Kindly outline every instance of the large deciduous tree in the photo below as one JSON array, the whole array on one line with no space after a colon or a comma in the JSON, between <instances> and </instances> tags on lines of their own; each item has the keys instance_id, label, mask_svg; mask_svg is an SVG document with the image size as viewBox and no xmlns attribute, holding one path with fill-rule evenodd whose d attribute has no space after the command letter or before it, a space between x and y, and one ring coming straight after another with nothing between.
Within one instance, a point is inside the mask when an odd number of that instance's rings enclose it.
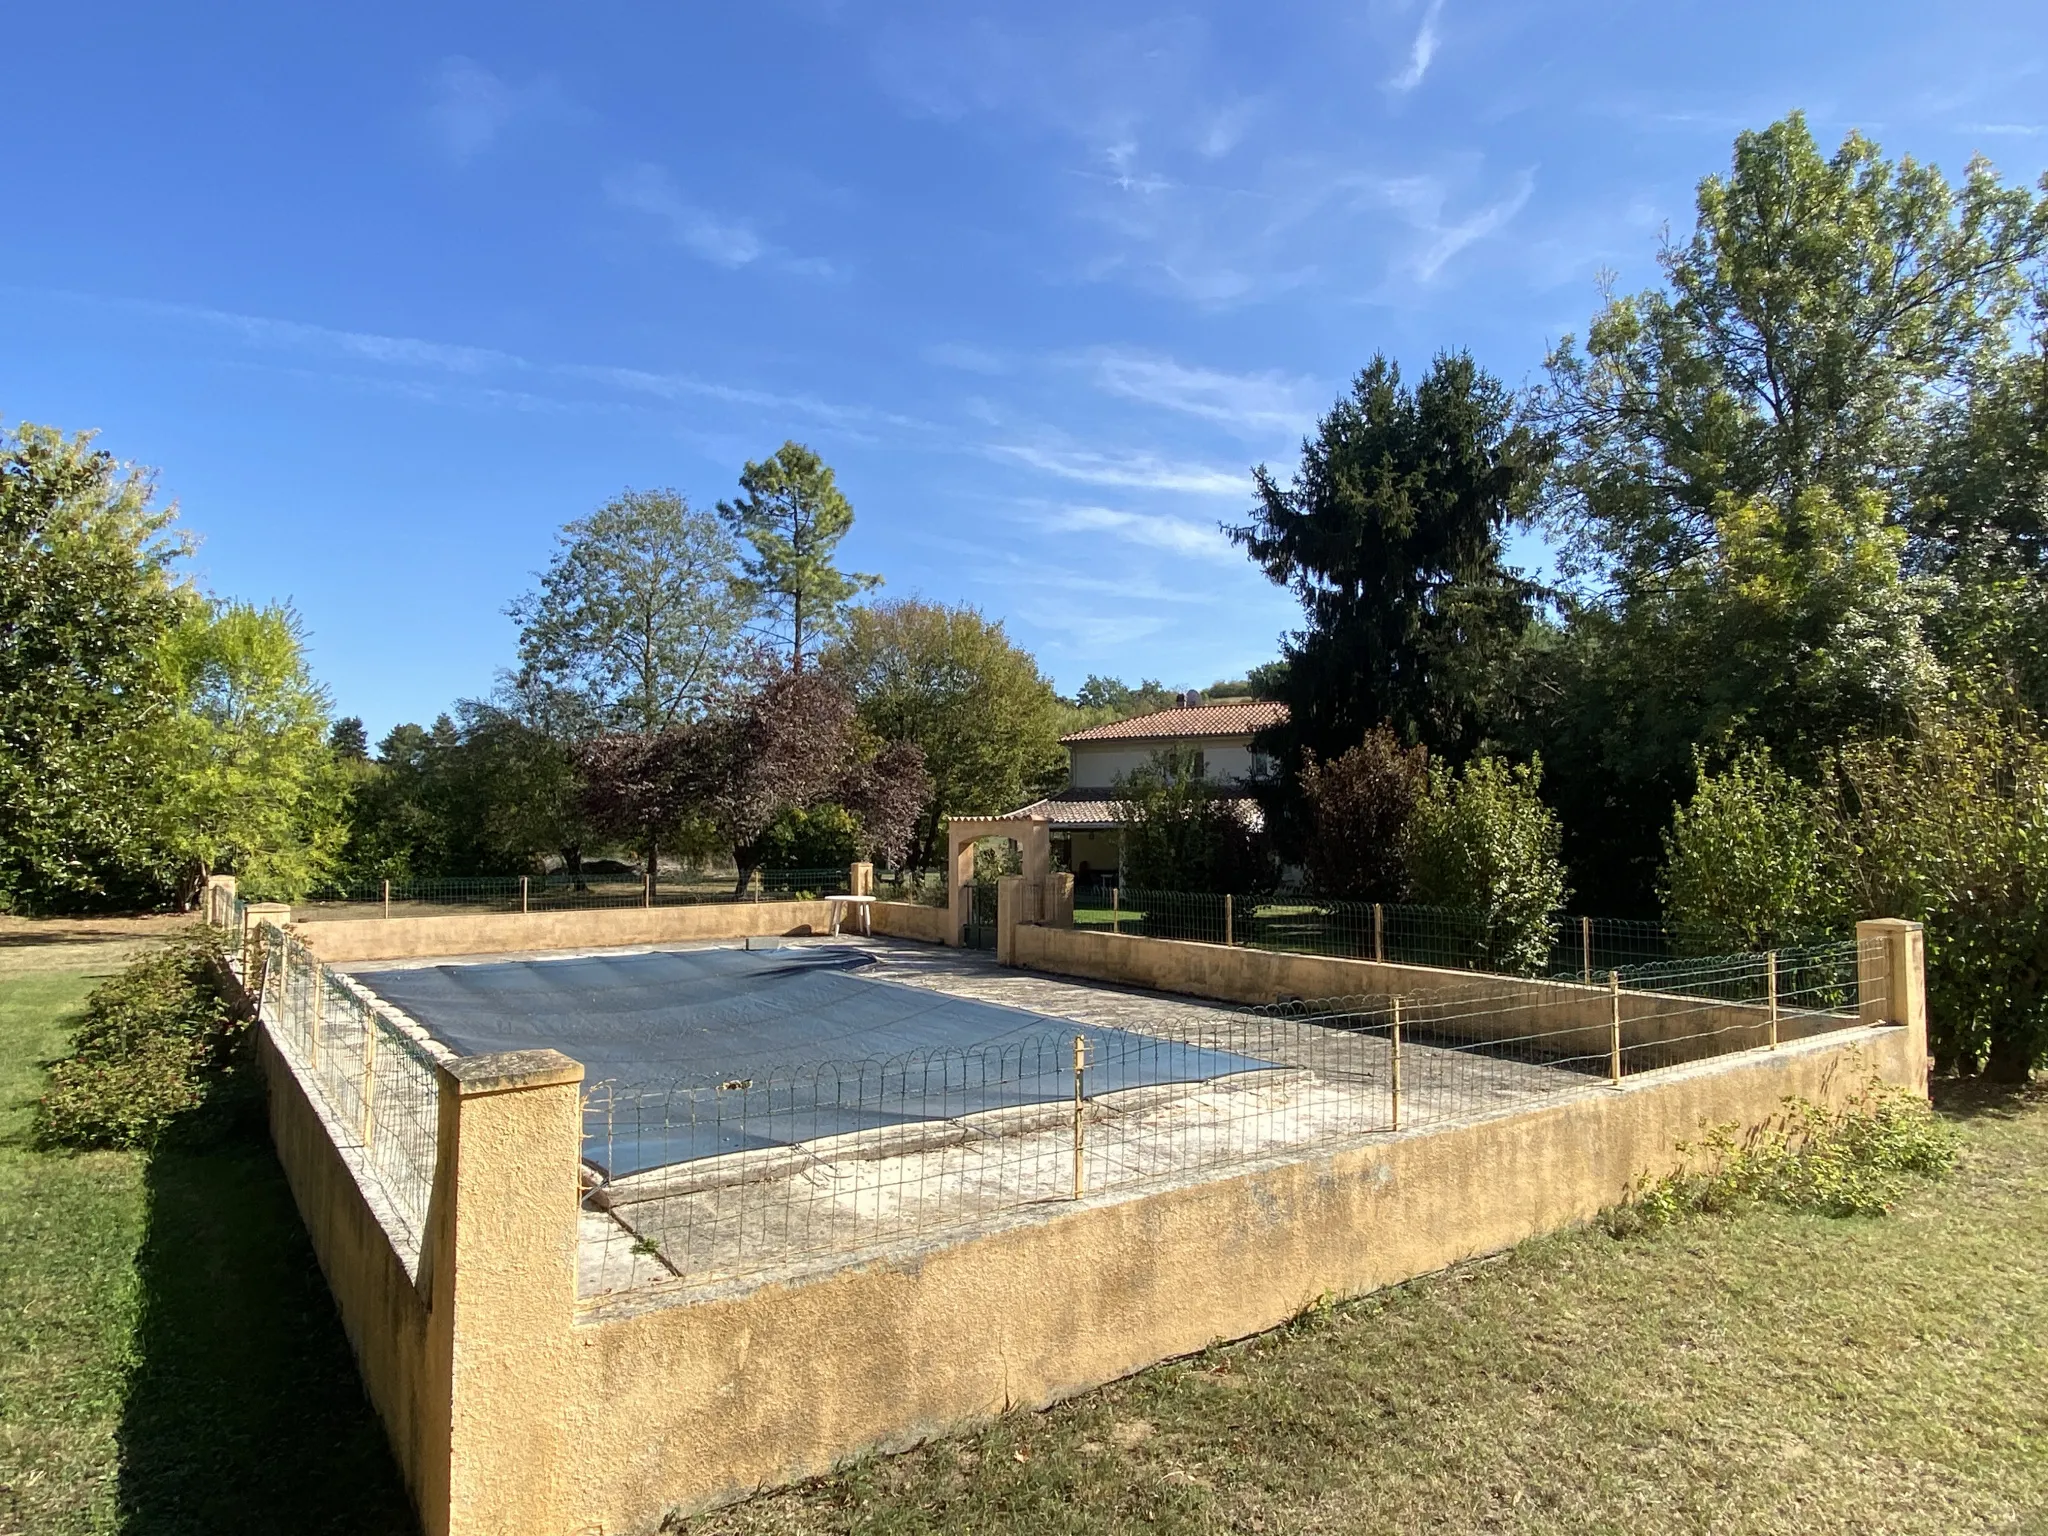
<instances>
[{"instance_id":1,"label":"large deciduous tree","mask_svg":"<svg viewBox=\"0 0 2048 1536\"><path fill-rule=\"evenodd\" d=\"M840 631L844 611L853 598L879 584L879 576L842 572L833 561L837 546L851 528L854 514L830 467L810 448L788 440L770 459L747 463L740 478L742 497L719 504L719 515L751 552L741 554L742 587L766 612L768 626L792 673L803 671L806 661Z\"/></svg>"},{"instance_id":2,"label":"large deciduous tree","mask_svg":"<svg viewBox=\"0 0 2048 1536\"><path fill-rule=\"evenodd\" d=\"M586 518L568 524L539 586L507 609L520 626L518 687L532 695L560 695L555 711L572 714L589 729L636 731L650 737L699 714L731 679L740 663L742 640L753 604L732 573L738 550L716 517L695 511L674 491L627 491Z\"/></svg>"},{"instance_id":3,"label":"large deciduous tree","mask_svg":"<svg viewBox=\"0 0 2048 1536\"><path fill-rule=\"evenodd\" d=\"M1066 762L1059 741L1063 707L1031 656L1011 642L1000 622L990 622L974 609L909 599L856 607L849 612L843 639L823 656L824 667L854 700L860 722L879 740L914 743L921 750L932 793L919 812L907 856L915 869L929 868L935 862L944 819L951 815L991 815L1015 808L1061 783Z\"/></svg>"},{"instance_id":4,"label":"large deciduous tree","mask_svg":"<svg viewBox=\"0 0 2048 1536\"><path fill-rule=\"evenodd\" d=\"M1274 677L1289 720L1267 734L1284 767L1297 768L1305 750L1326 758L1345 752L1381 723L1455 762L1475 751L1492 727L1514 650L1530 620L1532 588L1503 562L1502 534L1540 472L1542 446L1515 421L1514 397L1463 353L1441 354L1418 385L1409 389L1393 361L1376 356L1303 444L1301 465L1287 486L1261 465L1252 520L1229 531L1273 581L1291 587L1302 603L1306 624L1284 642L1285 667Z\"/></svg>"},{"instance_id":5,"label":"large deciduous tree","mask_svg":"<svg viewBox=\"0 0 2048 1536\"><path fill-rule=\"evenodd\" d=\"M174 509L158 504L149 472L120 464L85 434L69 437L49 428L25 424L0 431L0 904L36 909L151 899L158 890L159 862L147 834L148 761L133 749L138 735L176 709L175 691L161 664L161 643L200 601L174 570L190 546L173 528Z\"/></svg>"}]
</instances>

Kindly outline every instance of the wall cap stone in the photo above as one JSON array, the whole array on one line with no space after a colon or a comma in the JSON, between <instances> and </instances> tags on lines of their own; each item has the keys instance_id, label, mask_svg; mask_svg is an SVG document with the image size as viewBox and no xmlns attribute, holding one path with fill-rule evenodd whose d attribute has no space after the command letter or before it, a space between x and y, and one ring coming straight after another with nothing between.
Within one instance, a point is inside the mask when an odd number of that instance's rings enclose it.
<instances>
[{"instance_id":1,"label":"wall cap stone","mask_svg":"<svg viewBox=\"0 0 2048 1536\"><path fill-rule=\"evenodd\" d=\"M551 1048L467 1056L440 1063L440 1068L453 1082L462 1097L580 1082L584 1079L584 1065Z\"/></svg>"}]
</instances>

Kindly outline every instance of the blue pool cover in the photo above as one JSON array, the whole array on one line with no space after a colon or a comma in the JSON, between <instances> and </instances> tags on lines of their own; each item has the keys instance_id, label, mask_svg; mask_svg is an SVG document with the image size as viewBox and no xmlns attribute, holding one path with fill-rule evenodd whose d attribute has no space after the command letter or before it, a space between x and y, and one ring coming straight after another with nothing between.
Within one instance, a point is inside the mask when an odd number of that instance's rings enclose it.
<instances>
[{"instance_id":1,"label":"blue pool cover","mask_svg":"<svg viewBox=\"0 0 2048 1536\"><path fill-rule=\"evenodd\" d=\"M1190 1082L1271 1066L1264 1061L941 993L860 973L877 963L860 949L820 946L769 950L707 949L387 968L351 967L360 982L464 1055L552 1047L584 1063L589 1093L584 1158L610 1177L750 1148L794 1145L825 1137L1072 1098L1072 1038L1087 1038L1087 1093Z\"/></svg>"}]
</instances>

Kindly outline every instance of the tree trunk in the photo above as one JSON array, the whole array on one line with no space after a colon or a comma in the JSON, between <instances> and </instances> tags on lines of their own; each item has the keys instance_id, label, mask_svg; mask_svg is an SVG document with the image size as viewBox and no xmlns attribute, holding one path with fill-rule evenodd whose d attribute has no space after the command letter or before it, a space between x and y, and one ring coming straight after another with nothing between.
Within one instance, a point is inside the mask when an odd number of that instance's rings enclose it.
<instances>
[{"instance_id":1,"label":"tree trunk","mask_svg":"<svg viewBox=\"0 0 2048 1536\"><path fill-rule=\"evenodd\" d=\"M565 865L565 872L570 880L573 890L584 893L588 888L582 873L582 854L580 844L569 844L560 849Z\"/></svg>"},{"instance_id":2,"label":"tree trunk","mask_svg":"<svg viewBox=\"0 0 2048 1536\"><path fill-rule=\"evenodd\" d=\"M735 848L735 861L738 873L734 893L736 897L744 897L755 874L761 866L761 855L757 847L751 845L744 848Z\"/></svg>"},{"instance_id":3,"label":"tree trunk","mask_svg":"<svg viewBox=\"0 0 2048 1536\"><path fill-rule=\"evenodd\" d=\"M1986 1081L2002 1085L2023 1086L2030 1080L2035 1056L2028 1039L2009 1033L1994 1034L1983 1074Z\"/></svg>"}]
</instances>

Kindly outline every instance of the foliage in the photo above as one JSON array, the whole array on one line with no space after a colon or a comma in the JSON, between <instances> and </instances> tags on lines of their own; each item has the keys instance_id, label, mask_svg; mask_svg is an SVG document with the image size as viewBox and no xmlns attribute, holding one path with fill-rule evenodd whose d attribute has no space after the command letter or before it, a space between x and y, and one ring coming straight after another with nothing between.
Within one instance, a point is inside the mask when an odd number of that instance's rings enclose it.
<instances>
[{"instance_id":1,"label":"foliage","mask_svg":"<svg viewBox=\"0 0 2048 1536\"><path fill-rule=\"evenodd\" d=\"M732 578L737 549L716 517L693 511L675 491L627 491L588 517L568 524L538 588L517 599L506 611L520 624L518 687L535 694L554 697L551 707L576 718L576 737L600 728L654 734L701 713L739 667L741 641L753 604Z\"/></svg>"},{"instance_id":2,"label":"foliage","mask_svg":"<svg viewBox=\"0 0 2048 1536\"><path fill-rule=\"evenodd\" d=\"M1327 759L1355 745L1366 731L1388 721L1399 736L1460 761L1477 749L1502 705L1499 695L1509 656L1529 622L1531 589L1504 565L1500 535L1541 471L1542 445L1515 421L1514 397L1464 353L1439 355L1418 387L1405 387L1397 365L1377 355L1304 445L1300 468L1286 488L1263 465L1256 471L1258 500L1250 523L1229 530L1271 580L1291 587L1302 603L1306 627L1287 639L1278 697L1289 706L1289 722L1267 734L1286 768L1298 767L1305 749Z\"/></svg>"},{"instance_id":3,"label":"foliage","mask_svg":"<svg viewBox=\"0 0 2048 1536\"><path fill-rule=\"evenodd\" d=\"M145 731L139 751L151 765L149 806L154 844L173 872L182 904L190 905L213 871L236 874L251 897L292 901L315 886L333 863L348 833L342 815L345 788L328 743L327 699L305 664L298 618L288 610L219 602L193 609L164 639L161 656L177 708Z\"/></svg>"},{"instance_id":4,"label":"foliage","mask_svg":"<svg viewBox=\"0 0 2048 1536\"><path fill-rule=\"evenodd\" d=\"M1937 1117L1924 1099L1873 1076L1855 1098L1837 1109L1790 1097L1776 1119L1739 1139L1732 1124L1713 1125L1699 1142L1679 1144L1683 1167L1668 1176L1641 1179L1626 1202L1606 1213L1605 1224L1612 1235L1623 1236L1664 1227L1687 1213L1732 1213L1766 1203L1835 1217L1887 1215L1915 1178L1940 1179L1953 1168L1960 1139L1952 1126Z\"/></svg>"},{"instance_id":5,"label":"foliage","mask_svg":"<svg viewBox=\"0 0 2048 1536\"><path fill-rule=\"evenodd\" d=\"M1071 701L1071 715L1065 723L1065 730L1077 730L1160 712L1179 706L1183 690L1169 689L1157 679L1142 679L1135 687L1115 678L1090 673Z\"/></svg>"},{"instance_id":6,"label":"foliage","mask_svg":"<svg viewBox=\"0 0 2048 1536\"><path fill-rule=\"evenodd\" d=\"M921 808L907 856L913 869L931 868L938 860L944 817L997 814L1019 806L1063 783L1066 759L1060 744L1060 702L1030 655L1012 643L1000 622L990 622L974 609L911 599L855 607L847 615L843 638L823 656L824 669L852 696L861 724L878 739L913 743L921 749L932 786L931 800Z\"/></svg>"},{"instance_id":7,"label":"foliage","mask_svg":"<svg viewBox=\"0 0 2048 1536\"><path fill-rule=\"evenodd\" d=\"M363 720L358 716L348 716L335 719L329 729L328 744L336 759L345 762L361 762L369 760L369 744Z\"/></svg>"},{"instance_id":8,"label":"foliage","mask_svg":"<svg viewBox=\"0 0 2048 1536\"><path fill-rule=\"evenodd\" d=\"M1152 754L1147 764L1116 780L1114 811L1122 844L1122 877L1133 886L1172 892L1209 892L1254 898L1270 893L1278 880L1277 863L1250 801L1220 789L1205 778L1200 753L1177 743Z\"/></svg>"},{"instance_id":9,"label":"foliage","mask_svg":"<svg viewBox=\"0 0 2048 1536\"><path fill-rule=\"evenodd\" d=\"M1552 356L1541 411L1563 450L1549 501L1581 570L1602 569L1624 583L1632 574L1669 569L1707 547L1723 499L1767 496L1785 505L1818 486L1846 505L1922 460L1931 412L1945 391L2006 345L2008 324L2026 295L2025 267L2048 247L2048 201L2002 185L1988 163L1973 161L1961 186L1952 188L1933 166L1885 160L1871 141L1851 132L1832 158L1823 158L1798 113L1737 139L1730 173L1701 181L1693 238L1663 250L1664 288L1610 301L1591 327L1583 354L1569 336Z\"/></svg>"},{"instance_id":10,"label":"foliage","mask_svg":"<svg viewBox=\"0 0 2048 1536\"><path fill-rule=\"evenodd\" d=\"M1298 778L1309 824L1303 859L1315 893L1335 900L1402 901L1407 891L1406 842L1410 818L1428 783L1428 751L1420 746L1404 750L1390 728L1383 725L1367 733L1363 742L1325 763L1308 752Z\"/></svg>"},{"instance_id":11,"label":"foliage","mask_svg":"<svg viewBox=\"0 0 2048 1536\"><path fill-rule=\"evenodd\" d=\"M697 819L734 853L741 890L771 852L770 833L780 817L829 802L844 808L854 820L860 851L900 859L931 791L921 752L912 742L877 746L858 726L853 703L831 679L815 670L780 673L753 693L724 704L718 712L652 737L619 732L589 741L580 752L581 810L597 828L638 839L652 868L658 842L689 818Z\"/></svg>"},{"instance_id":12,"label":"foliage","mask_svg":"<svg viewBox=\"0 0 2048 1536\"><path fill-rule=\"evenodd\" d=\"M1840 924L1845 917L1844 872L1826 805L1815 791L1784 773L1761 746L1744 751L1719 773L1709 773L1700 761L1698 787L1690 802L1678 808L1666 840L1667 859L1660 883L1664 918L1701 953L1753 952L1782 947Z\"/></svg>"},{"instance_id":13,"label":"foliage","mask_svg":"<svg viewBox=\"0 0 2048 1536\"><path fill-rule=\"evenodd\" d=\"M833 562L834 551L853 524L853 509L837 487L834 473L810 448L788 440L769 460L747 463L739 479L744 496L717 508L724 522L753 552L741 557L742 592L765 609L779 644L786 645L789 671L801 672L807 658L842 629L844 609L856 595L879 584L879 576L841 572Z\"/></svg>"},{"instance_id":14,"label":"foliage","mask_svg":"<svg viewBox=\"0 0 2048 1536\"><path fill-rule=\"evenodd\" d=\"M1938 1068L2015 1083L2048 1060L2048 744L2036 722L2022 713L1963 702L1930 714L1907 741L1859 743L1844 751L1842 764L1861 903L1867 911L1921 920L1926 928L1930 1038Z\"/></svg>"},{"instance_id":15,"label":"foliage","mask_svg":"<svg viewBox=\"0 0 2048 1536\"><path fill-rule=\"evenodd\" d=\"M0 431L0 905L36 909L145 899L154 893L158 872L146 830L147 764L132 751L136 738L175 708L160 662L159 646L197 600L173 572L189 543L172 531L173 510L156 504L153 477L93 447L90 433L67 438L52 429L25 424Z\"/></svg>"},{"instance_id":16,"label":"foliage","mask_svg":"<svg viewBox=\"0 0 2048 1536\"><path fill-rule=\"evenodd\" d=\"M49 1086L37 1104L36 1139L41 1146L96 1147L151 1147L198 1110L221 1102L235 1084L232 1065L247 1024L235 1016L219 986L220 940L209 929L145 953L87 997L84 1019L75 1036L71 1054L51 1067Z\"/></svg>"},{"instance_id":17,"label":"foliage","mask_svg":"<svg viewBox=\"0 0 2048 1536\"><path fill-rule=\"evenodd\" d=\"M860 827L846 807L827 802L806 809L786 808L777 815L758 841L762 867L769 869L845 869L860 857Z\"/></svg>"},{"instance_id":18,"label":"foliage","mask_svg":"<svg viewBox=\"0 0 2048 1536\"><path fill-rule=\"evenodd\" d=\"M1482 757L1455 773L1441 762L1430 763L1427 789L1417 802L1408 826L1407 866L1413 901L1478 914L1482 967L1507 973L1538 974L1547 962L1567 892L1557 816L1540 800L1541 762L1512 766L1500 758Z\"/></svg>"}]
</instances>

